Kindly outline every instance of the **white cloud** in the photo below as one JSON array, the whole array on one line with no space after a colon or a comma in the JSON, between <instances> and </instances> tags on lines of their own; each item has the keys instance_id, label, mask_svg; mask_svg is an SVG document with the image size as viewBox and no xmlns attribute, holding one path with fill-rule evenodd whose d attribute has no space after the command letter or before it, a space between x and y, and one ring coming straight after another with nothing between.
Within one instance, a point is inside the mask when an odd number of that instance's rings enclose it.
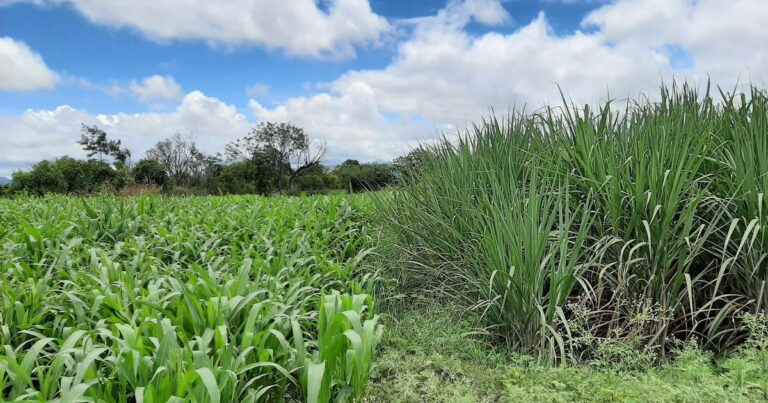
<instances>
[{"instance_id":1,"label":"white cloud","mask_svg":"<svg viewBox=\"0 0 768 403\"><path fill-rule=\"evenodd\" d=\"M351 158L362 160L389 160L399 155L410 146L416 146L419 141L433 137L436 133L434 125L418 117L405 114L387 116L380 108L377 102L375 93L365 84L359 83L340 96L322 94L310 97L293 98L281 105L271 109L265 107L255 100L250 100L249 107L258 121L276 121L291 122L303 128L309 135L318 140L326 142L329 150L328 159L333 162L338 162L344 159Z\"/></svg>"},{"instance_id":2,"label":"white cloud","mask_svg":"<svg viewBox=\"0 0 768 403\"><path fill-rule=\"evenodd\" d=\"M507 22L512 18L498 0L450 0L445 8L438 13L437 20L460 22L464 24L470 20L474 20L481 24L490 25L499 25Z\"/></svg>"},{"instance_id":3,"label":"white cloud","mask_svg":"<svg viewBox=\"0 0 768 403\"><path fill-rule=\"evenodd\" d=\"M24 91L40 89L49 89L54 87L60 79L54 71L50 70L40 55L32 50L24 43L13 39L9 37L0 37L0 90L17 90Z\"/></svg>"},{"instance_id":4,"label":"white cloud","mask_svg":"<svg viewBox=\"0 0 768 403\"><path fill-rule=\"evenodd\" d=\"M13 133L14 135L2 140L3 149L13 150L13 153L0 153L0 176L9 176L13 170L27 168L34 162L66 155L84 158L84 153L76 142L80 135L81 123L97 125L105 130L111 138L117 138L132 151L134 160L141 158L147 148L179 131L192 135L202 148L212 152L223 150L225 144L248 133L252 123L233 106L227 104L216 98L209 97L198 91L194 91L185 95L176 109L168 113L106 114L94 114L65 105L52 110L29 110L17 117L0 117L0 133Z\"/></svg>"},{"instance_id":5,"label":"white cloud","mask_svg":"<svg viewBox=\"0 0 768 403\"><path fill-rule=\"evenodd\" d=\"M620 0L602 6L585 18L583 25L597 28L589 32L576 32L564 36L555 34L544 14L509 34L493 32L475 36L464 29L471 20L488 24L506 21L505 13L487 1L451 2L435 16L414 20L413 36L399 44L397 56L391 64L381 69L349 71L327 85L327 91L311 97L292 98L270 108L253 102L251 106L258 119L289 120L316 126L315 131L341 145L370 156L389 154L390 146L418 136L406 133L415 128L425 136L434 135L434 128L453 127L463 128L487 113L491 107L501 114L512 106L535 109L546 104L560 102L558 83L576 103L592 103L611 98L635 97L642 92L654 97L662 80L687 79L696 84L710 76L716 83L730 89L738 80L764 83L768 75L768 10L764 0ZM401 115L426 118L404 128L384 117ZM680 68L668 46L673 46L688 59L690 66Z\"/></svg>"},{"instance_id":6,"label":"white cloud","mask_svg":"<svg viewBox=\"0 0 768 403\"><path fill-rule=\"evenodd\" d=\"M246 95L251 98L260 98L268 96L270 93L270 88L268 85L260 83L256 83L246 87Z\"/></svg>"},{"instance_id":7,"label":"white cloud","mask_svg":"<svg viewBox=\"0 0 768 403\"><path fill-rule=\"evenodd\" d=\"M145 102L162 101L173 100L181 98L183 94L181 86L177 83L173 77L168 76L153 75L145 78L140 82L132 81L129 87L130 91L142 101Z\"/></svg>"},{"instance_id":8,"label":"white cloud","mask_svg":"<svg viewBox=\"0 0 768 403\"><path fill-rule=\"evenodd\" d=\"M694 78L700 79L708 75L718 82L726 84L740 76L744 80L764 80L768 74L768 6L765 0L624 0L597 9L586 17L582 25L595 25L605 40L627 49L652 49L671 44L680 46L689 53L694 62Z\"/></svg>"},{"instance_id":9,"label":"white cloud","mask_svg":"<svg viewBox=\"0 0 768 403\"><path fill-rule=\"evenodd\" d=\"M328 56L350 56L354 54L354 46L375 42L389 27L387 20L372 11L368 0L337 0L323 1L323 8L314 0L275 1L271 0L236 0L218 1L196 0L143 0L121 1L85 0L50 0L70 3L81 13L94 23L112 27L121 27L135 29L157 41L179 40L202 40L211 44L228 46L253 45L282 49L291 54L313 57Z\"/></svg>"}]
</instances>

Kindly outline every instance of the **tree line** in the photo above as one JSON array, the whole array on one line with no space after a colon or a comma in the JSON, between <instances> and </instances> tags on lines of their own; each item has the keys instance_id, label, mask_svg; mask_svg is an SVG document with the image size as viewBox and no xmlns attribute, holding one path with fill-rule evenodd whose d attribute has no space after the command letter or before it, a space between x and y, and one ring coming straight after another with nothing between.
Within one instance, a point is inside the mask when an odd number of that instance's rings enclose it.
<instances>
[{"instance_id":1,"label":"tree line","mask_svg":"<svg viewBox=\"0 0 768 403\"><path fill-rule=\"evenodd\" d=\"M146 155L135 164L131 163L131 153L118 139L111 139L102 128L82 124L79 142L89 159L77 159L67 156L39 162L29 170L15 172L9 185L0 185L0 195L28 194L32 195L61 194L124 193L154 191L175 194L275 194L322 193L336 191L356 192L379 189L394 184L414 164L418 164L424 150L419 148L389 163L361 163L357 160L349 159L332 168L321 164L327 152L326 145L313 142L302 128L289 123L262 122L245 136L227 144L223 153L205 154L192 138L179 133L159 142L146 151Z\"/></svg>"}]
</instances>

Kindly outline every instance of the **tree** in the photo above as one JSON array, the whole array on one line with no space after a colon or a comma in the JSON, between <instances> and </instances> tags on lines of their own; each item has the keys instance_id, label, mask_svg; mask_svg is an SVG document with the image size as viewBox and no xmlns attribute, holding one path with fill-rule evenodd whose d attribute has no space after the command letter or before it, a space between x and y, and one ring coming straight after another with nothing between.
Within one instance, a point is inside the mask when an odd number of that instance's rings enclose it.
<instances>
[{"instance_id":1,"label":"tree","mask_svg":"<svg viewBox=\"0 0 768 403\"><path fill-rule=\"evenodd\" d=\"M15 172L12 177L11 188L13 192L26 192L33 195L44 195L50 193L63 193L67 192L67 187L66 180L61 172L55 164L51 161L43 160L34 165L30 171L26 172Z\"/></svg>"},{"instance_id":2,"label":"tree","mask_svg":"<svg viewBox=\"0 0 768 403\"><path fill-rule=\"evenodd\" d=\"M415 178L424 167L430 156L430 151L421 146L413 149L406 155L395 158L393 162L394 175L398 181L403 182Z\"/></svg>"},{"instance_id":3,"label":"tree","mask_svg":"<svg viewBox=\"0 0 768 403\"><path fill-rule=\"evenodd\" d=\"M156 161L162 165L175 184L182 184L188 186L194 185L201 186L210 182L219 170L219 159L214 156L207 155L200 151L195 142L189 137L185 137L180 132L167 139L159 142L155 146L147 151L147 158Z\"/></svg>"},{"instance_id":4,"label":"tree","mask_svg":"<svg viewBox=\"0 0 768 403\"><path fill-rule=\"evenodd\" d=\"M314 167L318 166L325 156L326 148L324 144L313 146L303 129L288 123L262 122L246 136L227 145L226 152L229 157L234 160L243 160L252 162L265 161L270 168L273 183L280 189L282 189L284 175L288 177L288 186L292 187L294 180Z\"/></svg>"},{"instance_id":5,"label":"tree","mask_svg":"<svg viewBox=\"0 0 768 403\"><path fill-rule=\"evenodd\" d=\"M81 137L77 144L82 145L89 158L98 155L99 161L103 162L104 156L112 156L117 161L125 165L131 154L127 148L121 148L121 140L108 140L106 132L95 125L89 126L81 124Z\"/></svg>"},{"instance_id":6,"label":"tree","mask_svg":"<svg viewBox=\"0 0 768 403\"><path fill-rule=\"evenodd\" d=\"M262 165L255 165L250 161L239 161L227 165L222 168L219 178L220 180L219 189L225 193L234 194L252 194L259 193L263 194L269 192L271 184L268 181L269 177L263 174L267 168Z\"/></svg>"},{"instance_id":7,"label":"tree","mask_svg":"<svg viewBox=\"0 0 768 403\"><path fill-rule=\"evenodd\" d=\"M334 169L334 174L343 182L345 187L351 192L367 190L374 190L379 189L392 183L394 179L392 166L388 164L376 163L367 163L361 164L359 161L350 159L343 162Z\"/></svg>"},{"instance_id":8,"label":"tree","mask_svg":"<svg viewBox=\"0 0 768 403\"><path fill-rule=\"evenodd\" d=\"M118 189L126 184L126 179L118 174L125 168L114 169L107 163L94 160L88 161L78 160L66 156L52 161L44 160L34 165L30 171L14 173L10 189L15 192L24 191L30 194L40 195L50 193L86 194L104 189L105 186Z\"/></svg>"},{"instance_id":9,"label":"tree","mask_svg":"<svg viewBox=\"0 0 768 403\"><path fill-rule=\"evenodd\" d=\"M136 182L138 183L155 185L160 186L164 186L167 180L166 168L160 162L150 159L142 159L134 166L132 171Z\"/></svg>"}]
</instances>

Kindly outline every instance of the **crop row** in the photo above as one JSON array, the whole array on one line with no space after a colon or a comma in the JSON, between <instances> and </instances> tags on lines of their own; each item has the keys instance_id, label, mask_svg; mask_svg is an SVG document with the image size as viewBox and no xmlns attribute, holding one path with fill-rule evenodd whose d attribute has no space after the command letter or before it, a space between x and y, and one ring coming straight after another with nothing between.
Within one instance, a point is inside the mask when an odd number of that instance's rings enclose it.
<instances>
[{"instance_id":1,"label":"crop row","mask_svg":"<svg viewBox=\"0 0 768 403\"><path fill-rule=\"evenodd\" d=\"M376 276L360 274L373 245L373 237L363 225L362 206L340 197L299 198L223 197L199 198L135 198L131 199L51 197L0 201L0 302L0 396L9 401L211 401L215 402L307 400L320 401L363 394L374 350L383 330L374 313L373 299L365 294Z\"/></svg>"}]
</instances>

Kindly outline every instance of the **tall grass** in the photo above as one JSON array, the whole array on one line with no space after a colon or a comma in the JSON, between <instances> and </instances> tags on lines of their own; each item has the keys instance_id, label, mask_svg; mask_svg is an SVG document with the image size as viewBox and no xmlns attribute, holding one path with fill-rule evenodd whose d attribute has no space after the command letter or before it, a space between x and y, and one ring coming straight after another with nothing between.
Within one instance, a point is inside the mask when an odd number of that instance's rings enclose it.
<instances>
[{"instance_id":1,"label":"tall grass","mask_svg":"<svg viewBox=\"0 0 768 403\"><path fill-rule=\"evenodd\" d=\"M373 313L373 300L364 294L376 277L362 273L375 238L363 224L363 207L341 197L293 198L228 197L176 198L143 197L130 199L49 197L0 201L0 271L0 401L163 401L236 402L303 400L321 402L363 394L381 327ZM313 378L313 366L325 367L321 384L305 381ZM325 332L327 317L332 317L335 333ZM325 300L354 302L326 308Z\"/></svg>"},{"instance_id":2,"label":"tall grass","mask_svg":"<svg viewBox=\"0 0 768 403\"><path fill-rule=\"evenodd\" d=\"M555 360L590 353L576 348L575 340L619 340L632 347L663 353L680 341L694 339L715 350L727 349L745 337L739 315L746 313L765 313L767 302L765 193L768 177L768 95L755 87L749 95L711 94L709 86L702 95L688 85L663 88L658 102L629 100L623 108L610 103L595 109L567 104L529 114L514 112L500 121L492 117L455 139L446 139L428 149L424 163L406 176L406 183L389 197L379 197L377 205L412 263L399 270L407 290L457 299L484 314L490 332L518 349Z\"/></svg>"}]
</instances>

